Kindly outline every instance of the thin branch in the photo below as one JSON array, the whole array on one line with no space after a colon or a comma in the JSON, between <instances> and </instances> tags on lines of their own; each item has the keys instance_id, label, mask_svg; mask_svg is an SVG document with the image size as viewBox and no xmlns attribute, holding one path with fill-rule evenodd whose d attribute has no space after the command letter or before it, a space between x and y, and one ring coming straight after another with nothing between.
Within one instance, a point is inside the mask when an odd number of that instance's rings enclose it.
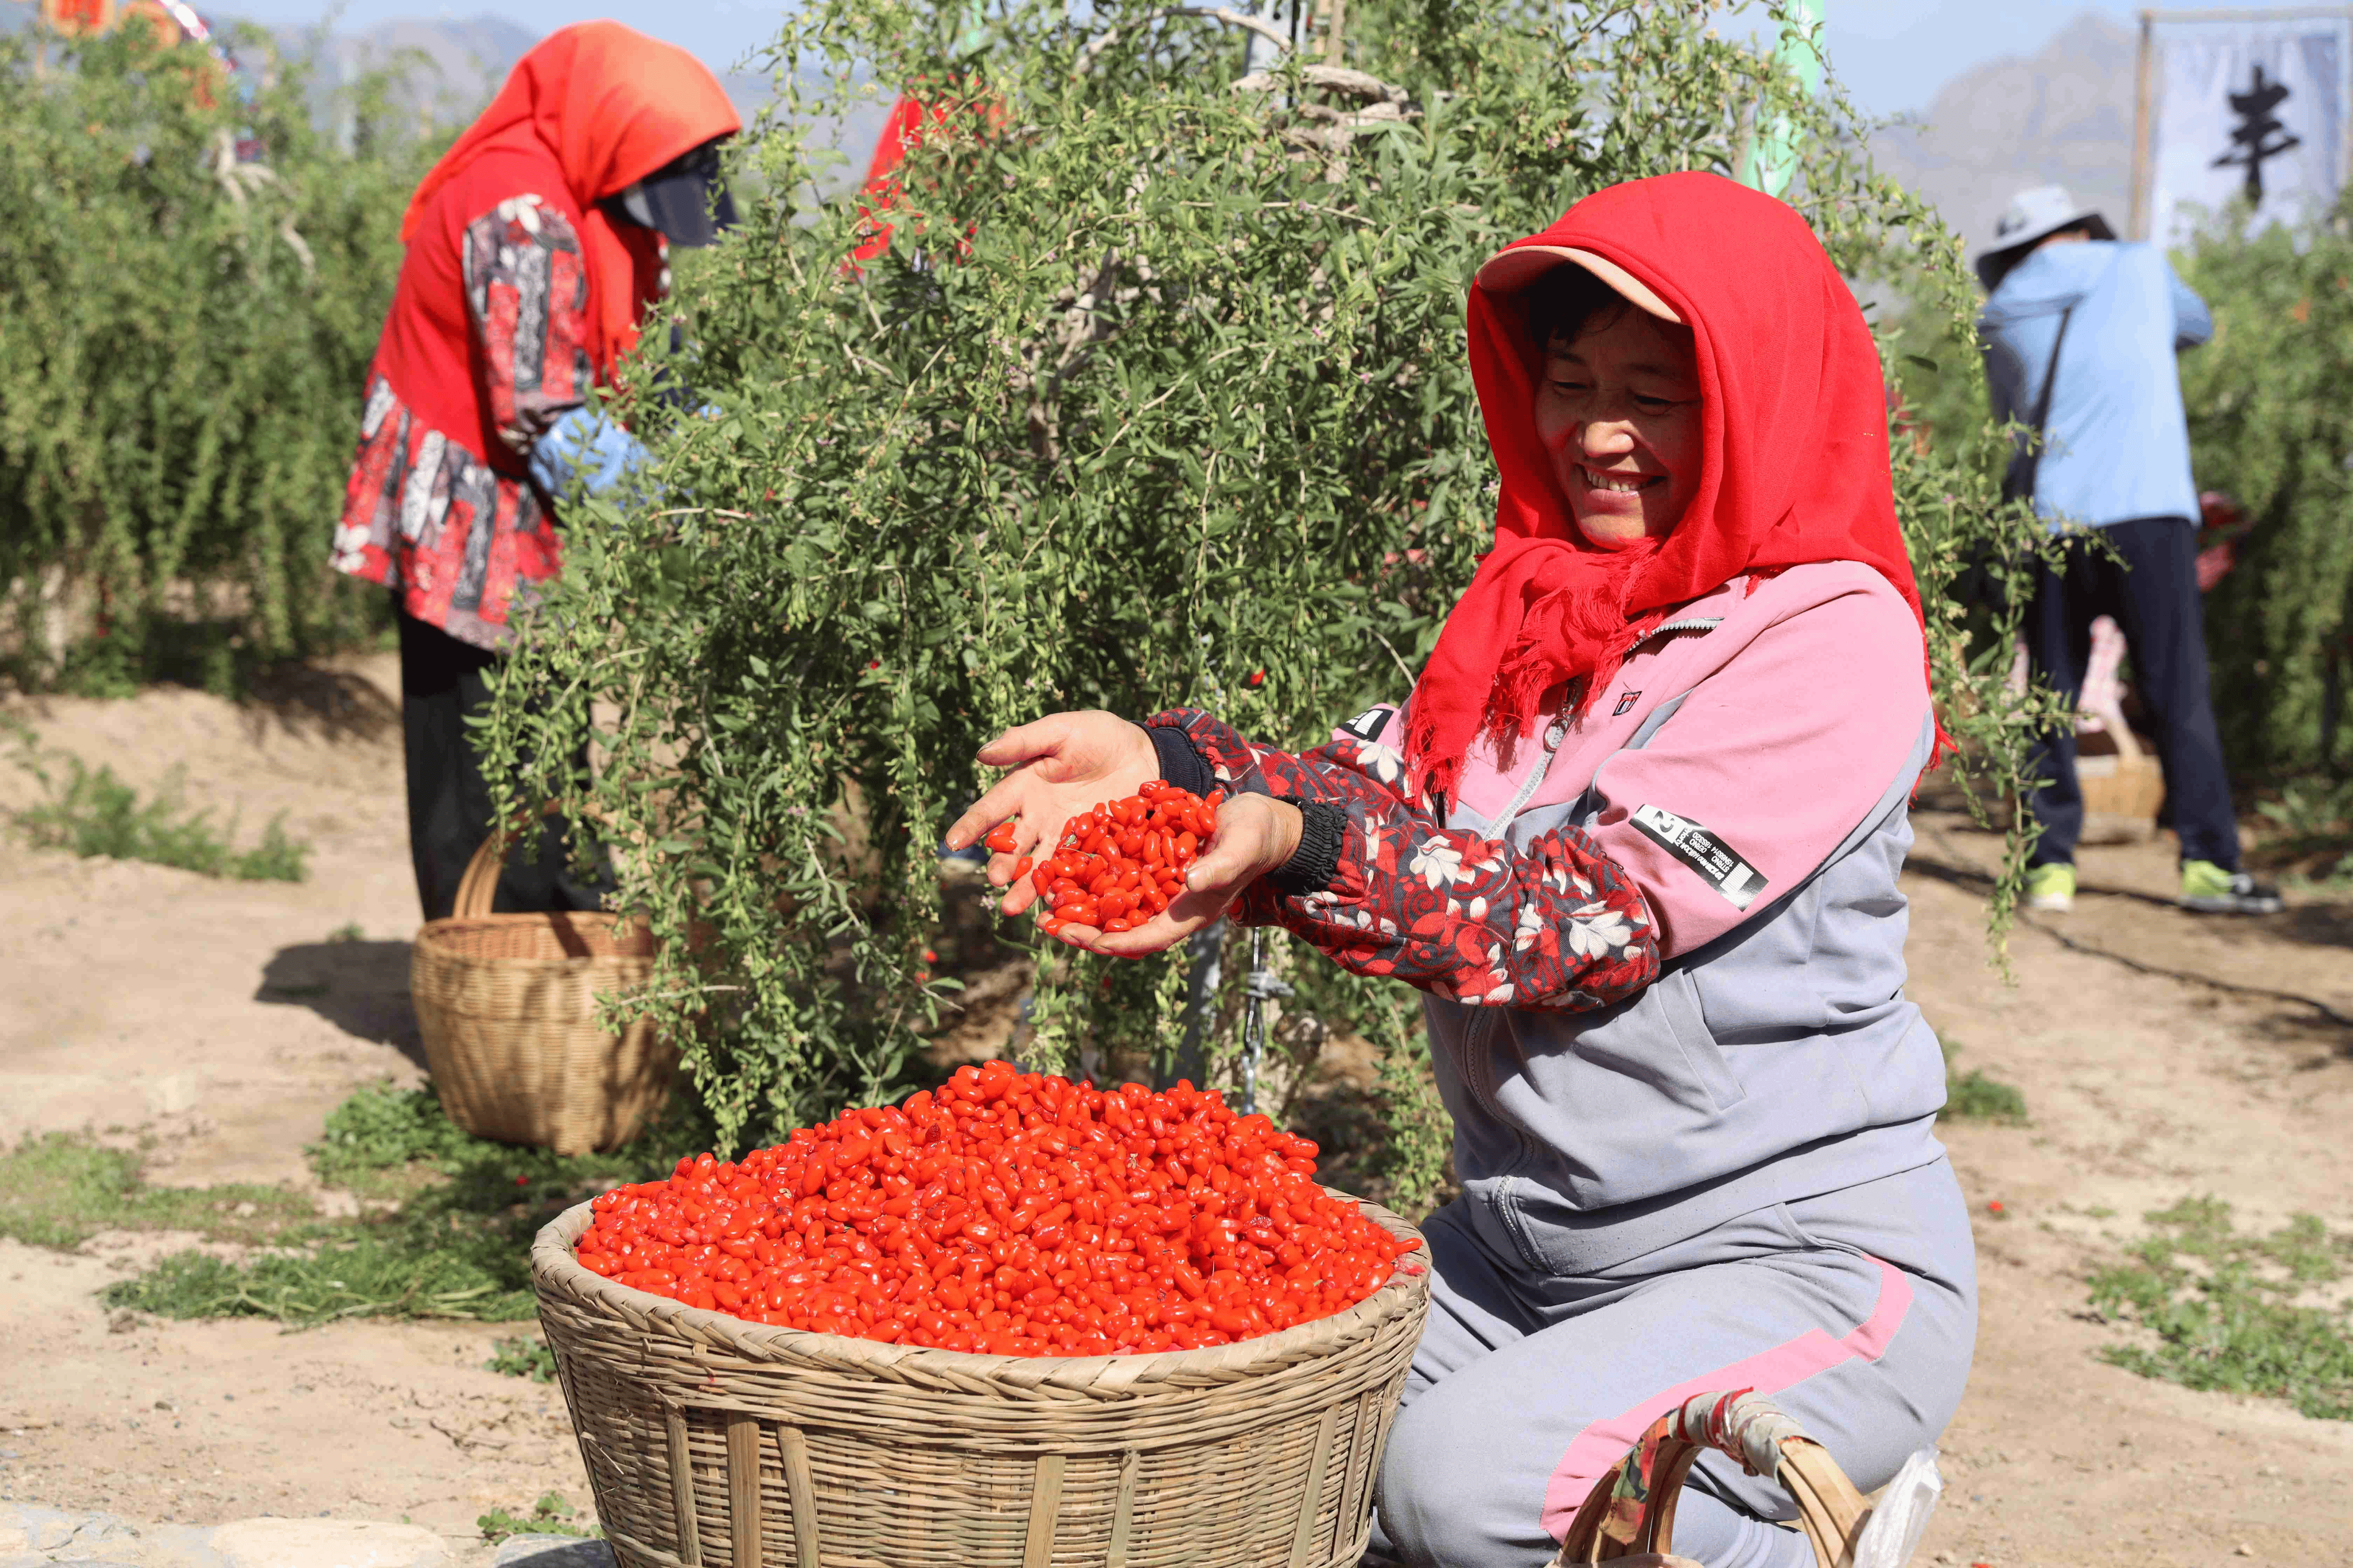
<instances>
[{"instance_id":1,"label":"thin branch","mask_svg":"<svg viewBox=\"0 0 2353 1568\"><path fill-rule=\"evenodd\" d=\"M1415 677L1401 657L1386 637L1374 628L1373 635L1385 649L1389 652L1408 684L1409 691L1415 685Z\"/></svg>"},{"instance_id":2,"label":"thin branch","mask_svg":"<svg viewBox=\"0 0 2353 1568\"><path fill-rule=\"evenodd\" d=\"M1168 17L1183 16L1212 19L1230 26L1244 28L1263 37L1287 54L1292 47L1288 37L1267 21L1224 7L1175 6L1154 12L1127 26L1140 27ZM1114 26L1088 42L1080 51L1079 70L1088 70L1101 53L1113 45L1127 28Z\"/></svg>"},{"instance_id":3,"label":"thin branch","mask_svg":"<svg viewBox=\"0 0 2353 1568\"><path fill-rule=\"evenodd\" d=\"M1352 96L1368 103L1385 101L1403 108L1410 100L1407 89L1355 68L1325 64L1309 64L1301 68L1301 79L1306 85ZM1232 91L1273 91L1283 84L1276 72L1261 70L1240 78L1232 85Z\"/></svg>"}]
</instances>

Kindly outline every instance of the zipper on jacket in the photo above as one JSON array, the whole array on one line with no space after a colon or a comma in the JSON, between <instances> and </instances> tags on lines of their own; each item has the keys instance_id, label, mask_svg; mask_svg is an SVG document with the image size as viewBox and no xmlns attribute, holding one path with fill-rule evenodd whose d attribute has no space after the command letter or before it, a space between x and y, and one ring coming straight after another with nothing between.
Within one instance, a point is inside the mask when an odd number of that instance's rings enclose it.
<instances>
[{"instance_id":1,"label":"zipper on jacket","mask_svg":"<svg viewBox=\"0 0 2353 1568\"><path fill-rule=\"evenodd\" d=\"M1565 716L1556 716L1547 727L1544 734L1542 753L1525 780L1493 824L1493 834L1499 838L1504 837L1512 822L1541 786L1567 735L1567 721Z\"/></svg>"},{"instance_id":2,"label":"zipper on jacket","mask_svg":"<svg viewBox=\"0 0 2353 1568\"><path fill-rule=\"evenodd\" d=\"M1693 616L1663 623L1633 645L1629 650L1629 655L1660 638L1689 632L1704 633L1712 631L1723 624L1724 616Z\"/></svg>"},{"instance_id":3,"label":"zipper on jacket","mask_svg":"<svg viewBox=\"0 0 2353 1568\"><path fill-rule=\"evenodd\" d=\"M1501 1109L1491 1042L1497 1024L1493 1008L1472 1009L1461 1040L1466 1082L1477 1105L1495 1124L1509 1133L1517 1149L1517 1158L1497 1173L1484 1201L1512 1239L1523 1261L1533 1269L1545 1268L1529 1237L1514 1189L1523 1179L1520 1175L1539 1154L1537 1141ZM1500 839L1543 784L1568 732L1568 720L1565 714L1555 717L1545 731L1542 754L1491 829ZM1629 656L1652 642L1675 635L1711 632L1722 624L1723 617L1695 616L1663 623L1628 649Z\"/></svg>"},{"instance_id":4,"label":"zipper on jacket","mask_svg":"<svg viewBox=\"0 0 2353 1568\"><path fill-rule=\"evenodd\" d=\"M1484 1008L1470 1009L1463 1037L1463 1054L1466 1069L1477 1101L1482 1110L1501 1121L1493 1099L1493 1077L1482 1049L1487 1030L1488 1010Z\"/></svg>"},{"instance_id":5,"label":"zipper on jacket","mask_svg":"<svg viewBox=\"0 0 2353 1568\"><path fill-rule=\"evenodd\" d=\"M1502 1009L1482 1007L1473 1010L1465 1029L1461 1048L1466 1082L1477 1105L1493 1124L1510 1135L1517 1153L1494 1174L1498 1184L1490 1196L1491 1205L1500 1205L1508 1202L1508 1180L1527 1168L1540 1152L1535 1140L1501 1108L1497 1076L1493 1058L1494 1035L1501 1023L1497 1016Z\"/></svg>"},{"instance_id":6,"label":"zipper on jacket","mask_svg":"<svg viewBox=\"0 0 2353 1568\"><path fill-rule=\"evenodd\" d=\"M1567 715L1558 715L1551 722L1545 731L1542 754L1504 811L1493 823L1493 836L1501 837L1543 784L1569 731ZM1652 642L1670 636L1689 632L1706 633L1721 626L1723 617L1698 616L1664 623L1628 649L1628 657Z\"/></svg>"}]
</instances>

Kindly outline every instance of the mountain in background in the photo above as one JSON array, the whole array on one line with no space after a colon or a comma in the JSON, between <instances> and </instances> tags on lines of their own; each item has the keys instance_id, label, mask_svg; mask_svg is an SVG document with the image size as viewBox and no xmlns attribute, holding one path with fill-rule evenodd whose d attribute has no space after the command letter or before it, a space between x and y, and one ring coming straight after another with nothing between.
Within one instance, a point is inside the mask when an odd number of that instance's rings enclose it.
<instances>
[{"instance_id":1,"label":"mountain in background","mask_svg":"<svg viewBox=\"0 0 2353 1568\"><path fill-rule=\"evenodd\" d=\"M391 72L401 81L396 99L422 110L434 119L463 122L492 98L512 64L539 39L534 31L501 17L483 14L468 19L396 19L354 34L322 35L315 31L273 30L280 47L289 57L308 58L317 73L315 86L328 93L371 72Z\"/></svg>"},{"instance_id":2,"label":"mountain in background","mask_svg":"<svg viewBox=\"0 0 2353 1568\"><path fill-rule=\"evenodd\" d=\"M1929 199L1968 244L1971 256L1989 243L1995 221L2018 190L2039 184L2062 184L2082 203L2097 208L2121 235L2128 221L2137 40L2136 31L2104 14L2085 11L2031 57L1998 59L1964 71L1942 88L1917 124L1892 126L1871 138L1872 157L1880 169Z\"/></svg>"},{"instance_id":3,"label":"mountain in background","mask_svg":"<svg viewBox=\"0 0 2353 1568\"><path fill-rule=\"evenodd\" d=\"M388 21L357 33L326 35L289 28L272 30L281 50L290 57L310 59L317 74L315 87L322 99L369 71L392 71L400 80L394 99L438 121L461 123L472 118L492 98L514 62L543 35L504 18L486 14L468 18L406 18ZM769 79L755 73L713 69L747 123L774 97Z\"/></svg>"}]
</instances>

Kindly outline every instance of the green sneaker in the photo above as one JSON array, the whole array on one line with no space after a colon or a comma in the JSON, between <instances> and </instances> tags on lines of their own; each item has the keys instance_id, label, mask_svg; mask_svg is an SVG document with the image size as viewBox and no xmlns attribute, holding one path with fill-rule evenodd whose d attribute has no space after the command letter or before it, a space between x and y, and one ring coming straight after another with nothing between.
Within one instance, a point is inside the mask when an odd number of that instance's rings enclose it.
<instances>
[{"instance_id":1,"label":"green sneaker","mask_svg":"<svg viewBox=\"0 0 2353 1568\"><path fill-rule=\"evenodd\" d=\"M2071 911L2076 887L2076 870L2070 863L2045 863L2029 868L2025 886L2026 902L2030 910L2063 913Z\"/></svg>"},{"instance_id":2,"label":"green sneaker","mask_svg":"<svg viewBox=\"0 0 2353 1568\"><path fill-rule=\"evenodd\" d=\"M2258 882L2245 871L2232 872L2209 860L2189 860L2182 863L2179 907L2198 913L2272 914L2283 909L2283 901L2275 888Z\"/></svg>"}]
</instances>

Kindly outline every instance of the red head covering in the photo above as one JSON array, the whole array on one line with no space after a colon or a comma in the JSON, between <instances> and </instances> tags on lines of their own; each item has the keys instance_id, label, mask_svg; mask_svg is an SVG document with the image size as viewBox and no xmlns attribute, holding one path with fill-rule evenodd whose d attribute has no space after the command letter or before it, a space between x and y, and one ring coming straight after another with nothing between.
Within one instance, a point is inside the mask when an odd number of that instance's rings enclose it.
<instances>
[{"instance_id":1,"label":"red head covering","mask_svg":"<svg viewBox=\"0 0 2353 1568\"><path fill-rule=\"evenodd\" d=\"M522 160L542 163L563 188L533 192L566 208L583 247L591 321L588 353L599 380L609 380L615 362L634 344L642 310L659 296L661 248L652 231L610 220L597 204L704 142L739 131L741 121L713 73L686 51L608 20L560 27L518 60L495 100L428 172L409 202L401 230L404 242L416 237L436 196L476 169ZM470 210L457 216L461 224L481 215Z\"/></svg>"},{"instance_id":2,"label":"red head covering","mask_svg":"<svg viewBox=\"0 0 2353 1568\"><path fill-rule=\"evenodd\" d=\"M1446 624L1416 691L1405 752L1412 778L1423 793L1451 794L1462 757L1482 728L1515 737L1533 726L1543 694L1570 679L1588 676L1579 701L1606 688L1623 657L1672 609L1738 576L1812 562L1853 561L1878 569L1919 615L1919 599L1894 509L1881 363L1859 306L1802 217L1782 202L1712 174L1665 175L1609 187L1578 202L1550 228L1510 246L1573 248L1598 255L1656 293L1694 331L1702 401L1704 471L1687 511L1663 542L1615 552L1590 546L1577 530L1535 430L1534 402L1544 367L1517 296L1473 286L1469 307L1469 357L1501 483L1494 544Z\"/></svg>"}]
</instances>

